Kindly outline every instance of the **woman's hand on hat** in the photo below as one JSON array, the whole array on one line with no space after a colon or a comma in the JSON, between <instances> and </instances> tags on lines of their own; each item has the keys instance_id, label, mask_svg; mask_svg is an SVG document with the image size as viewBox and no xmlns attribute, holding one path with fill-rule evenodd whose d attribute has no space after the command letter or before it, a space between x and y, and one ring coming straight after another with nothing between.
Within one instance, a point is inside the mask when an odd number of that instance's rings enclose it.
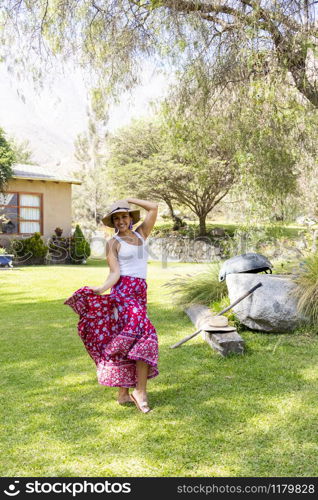
<instances>
[{"instance_id":1,"label":"woman's hand on hat","mask_svg":"<svg viewBox=\"0 0 318 500\"><path fill-rule=\"evenodd\" d=\"M127 197L125 200L128 204L132 204L131 203L135 205L136 205L140 204L137 202L141 201L137 199L130 196L131 197Z\"/></svg>"}]
</instances>

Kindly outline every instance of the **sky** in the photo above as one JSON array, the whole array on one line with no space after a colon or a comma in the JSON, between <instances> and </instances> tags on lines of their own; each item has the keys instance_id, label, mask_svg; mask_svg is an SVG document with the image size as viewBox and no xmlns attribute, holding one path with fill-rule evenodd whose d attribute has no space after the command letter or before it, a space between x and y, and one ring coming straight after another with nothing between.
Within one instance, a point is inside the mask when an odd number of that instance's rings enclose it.
<instances>
[{"instance_id":1,"label":"sky","mask_svg":"<svg viewBox=\"0 0 318 500\"><path fill-rule=\"evenodd\" d=\"M51 74L51 82L47 82L42 91L35 89L30 78L25 75L21 78L17 75L9 72L4 64L0 64L0 125L5 131L9 137L13 137L19 142L29 140L29 147L33 153L33 161L43 166L50 167L61 173L70 173L77 165L73 155L74 149L74 140L79 133L85 132L87 124L87 88L80 70L60 71L56 69L54 78ZM118 105L111 107L108 129L113 131L122 126L128 124L133 117L144 116L150 112L150 102L159 98L165 93L168 87L168 82L166 77L156 72L155 67L149 64L144 67L142 84L129 94L123 95Z\"/></svg>"}]
</instances>

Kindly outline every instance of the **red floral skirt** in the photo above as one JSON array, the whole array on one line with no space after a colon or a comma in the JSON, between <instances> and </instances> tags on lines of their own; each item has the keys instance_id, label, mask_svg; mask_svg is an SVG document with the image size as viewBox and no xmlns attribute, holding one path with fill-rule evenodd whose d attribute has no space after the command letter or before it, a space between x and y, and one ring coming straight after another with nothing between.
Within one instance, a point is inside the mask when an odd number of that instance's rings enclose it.
<instances>
[{"instance_id":1,"label":"red floral skirt","mask_svg":"<svg viewBox=\"0 0 318 500\"><path fill-rule=\"evenodd\" d=\"M158 343L156 331L147 315L147 284L144 279L127 276L121 276L119 280L111 290L110 295L97 295L89 287L84 287L78 290L68 299L64 303L72 308L80 317L78 325L78 332L88 353L96 363L98 381L101 385L124 387L135 387L137 382L136 375L136 361L143 361L149 365L148 378L152 378L158 375L157 365L158 361Z\"/></svg>"}]
</instances>

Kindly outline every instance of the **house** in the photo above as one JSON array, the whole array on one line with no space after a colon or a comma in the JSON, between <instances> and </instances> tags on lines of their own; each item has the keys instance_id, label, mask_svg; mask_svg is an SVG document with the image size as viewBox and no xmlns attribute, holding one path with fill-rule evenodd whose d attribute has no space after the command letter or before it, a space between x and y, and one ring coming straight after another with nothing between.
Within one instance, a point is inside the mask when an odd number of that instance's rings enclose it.
<instances>
[{"instance_id":1,"label":"house","mask_svg":"<svg viewBox=\"0 0 318 500\"><path fill-rule=\"evenodd\" d=\"M68 236L71 232L72 212L71 200L72 196L72 184L81 185L80 181L66 176L62 176L57 173L42 167L32 165L16 164L13 167L13 176L9 181L5 193L0 195L0 246L7 246L4 242L14 238L28 237L38 231L46 241L53 234L56 227L62 227L64 236Z\"/></svg>"}]
</instances>

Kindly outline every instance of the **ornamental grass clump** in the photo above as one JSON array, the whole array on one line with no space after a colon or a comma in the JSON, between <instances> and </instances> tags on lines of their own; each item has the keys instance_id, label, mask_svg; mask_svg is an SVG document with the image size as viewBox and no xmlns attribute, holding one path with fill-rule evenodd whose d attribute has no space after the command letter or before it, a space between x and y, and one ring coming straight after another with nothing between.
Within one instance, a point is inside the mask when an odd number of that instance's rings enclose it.
<instances>
[{"instance_id":1,"label":"ornamental grass clump","mask_svg":"<svg viewBox=\"0 0 318 500\"><path fill-rule=\"evenodd\" d=\"M304 259L300 273L293 278L297 286L294 291L297 301L297 305L298 311L306 323L312 325L318 325L318 251Z\"/></svg>"},{"instance_id":2,"label":"ornamental grass clump","mask_svg":"<svg viewBox=\"0 0 318 500\"><path fill-rule=\"evenodd\" d=\"M171 289L171 293L176 299L176 304L185 307L193 303L196 303L208 306L223 299L227 294L225 282L219 282L218 276L220 267L218 264L213 264L208 266L205 271L194 274L188 274L181 276L177 276L171 281L164 285L162 285Z\"/></svg>"}]
</instances>

